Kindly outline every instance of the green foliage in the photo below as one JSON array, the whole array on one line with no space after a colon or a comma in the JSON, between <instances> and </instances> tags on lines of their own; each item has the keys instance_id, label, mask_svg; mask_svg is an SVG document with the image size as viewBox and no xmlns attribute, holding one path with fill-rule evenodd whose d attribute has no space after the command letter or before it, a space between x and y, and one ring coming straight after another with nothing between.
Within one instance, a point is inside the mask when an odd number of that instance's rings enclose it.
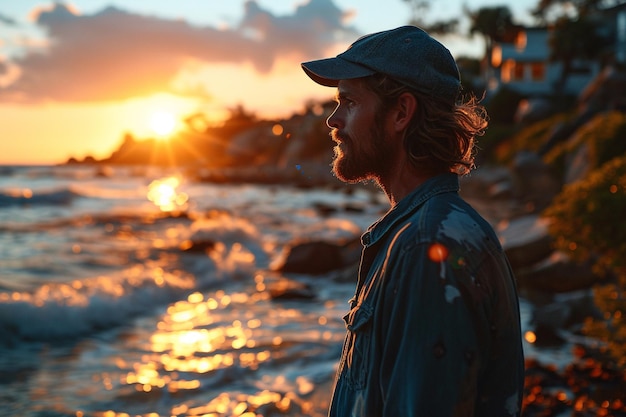
<instances>
[{"instance_id":1,"label":"green foliage","mask_svg":"<svg viewBox=\"0 0 626 417\"><path fill-rule=\"evenodd\" d=\"M508 140L500 144L496 152L496 157L499 162L505 164L511 162L514 157L519 151L524 150L536 152L546 143L554 132L554 128L566 122L569 116L564 113L560 113L543 120L534 123L520 130Z\"/></svg>"},{"instance_id":2,"label":"green foliage","mask_svg":"<svg viewBox=\"0 0 626 417\"><path fill-rule=\"evenodd\" d=\"M481 7L476 12L467 12L471 22L470 34L479 33L485 36L491 42L500 41L506 38L510 31L516 29L513 20L513 16L508 6L495 6L491 7Z\"/></svg>"},{"instance_id":3,"label":"green foliage","mask_svg":"<svg viewBox=\"0 0 626 417\"><path fill-rule=\"evenodd\" d=\"M585 322L582 330L584 334L588 336L604 342L608 352L614 363L619 369L626 369L626 281L623 276L621 282L599 286L594 289L594 301L599 310L605 313L602 318L588 318Z\"/></svg>"},{"instance_id":4,"label":"green foliage","mask_svg":"<svg viewBox=\"0 0 626 417\"><path fill-rule=\"evenodd\" d=\"M572 11L574 11L576 16L586 16L592 11L601 9L606 6L603 0L538 0L536 7L530 12L540 21L548 21L552 19L557 19L566 16L572 16Z\"/></svg>"},{"instance_id":5,"label":"green foliage","mask_svg":"<svg viewBox=\"0 0 626 417\"><path fill-rule=\"evenodd\" d=\"M585 18L580 18L573 20L567 17L563 17L556 20L554 29L551 33L549 40L550 48L550 59L567 61L576 58L592 59L601 53L603 44L607 40L597 35L597 24L592 20Z\"/></svg>"},{"instance_id":6,"label":"green foliage","mask_svg":"<svg viewBox=\"0 0 626 417\"><path fill-rule=\"evenodd\" d=\"M549 162L564 164L566 156L583 146L588 146L588 157L591 168L596 168L584 179L566 186L543 213L551 219L549 231L553 237L557 248L570 254L573 259L581 261L592 260L598 274L609 272L616 278L612 283L594 286L594 302L603 315L599 318L587 318L582 329L583 333L605 343L606 351L612 363L620 369L626 369L626 223L623 218L626 208L626 125L626 115L614 112L599 115L578 129L574 137L554 148L546 157Z\"/></svg>"},{"instance_id":7,"label":"green foliage","mask_svg":"<svg viewBox=\"0 0 626 417\"><path fill-rule=\"evenodd\" d=\"M621 156L610 161L594 172L586 180L577 182L566 188L546 212L553 220L550 230L560 248L569 251L579 260L592 256L597 259L596 267L600 270L611 269L616 278L614 282L595 286L594 291L594 302L603 316L586 319L582 331L586 336L602 341L605 345L605 350L614 365L620 369L626 369L626 224L623 220L623 215L626 211L626 156Z\"/></svg>"},{"instance_id":8,"label":"green foliage","mask_svg":"<svg viewBox=\"0 0 626 417\"><path fill-rule=\"evenodd\" d=\"M570 140L560 143L544 156L545 162L553 166L559 166L564 165L566 156L573 153L581 146L585 145L589 147L589 159L592 169L600 166L617 156L626 154L626 114L619 112L608 112L610 113L599 114L577 130L575 136Z\"/></svg>"},{"instance_id":9,"label":"green foliage","mask_svg":"<svg viewBox=\"0 0 626 417\"><path fill-rule=\"evenodd\" d=\"M555 239L556 247L569 253L577 260L595 260L598 271L610 270L617 271L626 271L626 224L623 220L623 216L626 211L626 156L622 155L608 162L598 169L589 174L587 178L566 186L543 214L552 220L548 231Z\"/></svg>"}]
</instances>

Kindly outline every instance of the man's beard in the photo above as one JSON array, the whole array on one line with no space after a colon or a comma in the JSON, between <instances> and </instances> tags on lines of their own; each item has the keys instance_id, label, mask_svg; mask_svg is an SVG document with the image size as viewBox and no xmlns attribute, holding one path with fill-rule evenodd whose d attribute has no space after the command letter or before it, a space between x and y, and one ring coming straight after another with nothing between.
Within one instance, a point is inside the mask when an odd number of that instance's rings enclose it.
<instances>
[{"instance_id":1,"label":"man's beard","mask_svg":"<svg viewBox=\"0 0 626 417\"><path fill-rule=\"evenodd\" d=\"M381 126L383 125L377 121L373 124L375 128L370 131L370 137L357 139L337 131L332 132L333 139L338 143L334 148L333 171L334 175L343 182L350 183L356 183L371 180L379 181L390 171L391 157L388 146L385 142L385 136ZM361 146L354 149L355 140L371 141L370 146L365 147Z\"/></svg>"}]
</instances>

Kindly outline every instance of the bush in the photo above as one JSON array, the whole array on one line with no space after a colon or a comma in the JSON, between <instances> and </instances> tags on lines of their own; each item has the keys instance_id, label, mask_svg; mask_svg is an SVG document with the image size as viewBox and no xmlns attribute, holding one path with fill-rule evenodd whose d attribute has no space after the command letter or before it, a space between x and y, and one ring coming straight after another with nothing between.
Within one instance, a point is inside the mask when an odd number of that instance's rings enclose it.
<instances>
[{"instance_id":1,"label":"bush","mask_svg":"<svg viewBox=\"0 0 626 417\"><path fill-rule=\"evenodd\" d=\"M569 116L562 113L534 123L520 130L508 140L500 144L496 151L496 157L498 161L505 164L511 162L517 153L522 150L537 152L548 142L554 133L555 127L561 126L566 121Z\"/></svg>"},{"instance_id":2,"label":"bush","mask_svg":"<svg viewBox=\"0 0 626 417\"><path fill-rule=\"evenodd\" d=\"M564 166L567 155L574 153L578 148L584 145L589 146L589 160L591 164L591 168L598 168L603 164L618 156L626 154L626 114L619 112L610 112L597 115L591 120L578 129L572 139L559 144L546 154L544 159L549 165L556 166Z\"/></svg>"},{"instance_id":3,"label":"bush","mask_svg":"<svg viewBox=\"0 0 626 417\"><path fill-rule=\"evenodd\" d=\"M544 214L553 220L548 230L554 238L559 249L569 252L575 260L595 260L595 266L599 273L603 273L607 270L613 272L616 279L608 284L600 284L594 287L594 302L602 313L602 317L588 317L584 323L582 333L603 342L611 364L619 369L626 369L626 313L626 273L626 223L623 218L626 208L626 156L620 156L606 163L600 168L594 171L585 179L565 187Z\"/></svg>"},{"instance_id":4,"label":"bush","mask_svg":"<svg viewBox=\"0 0 626 417\"><path fill-rule=\"evenodd\" d=\"M626 208L626 156L621 156L606 163L600 168L590 173L586 179L567 185L543 214L552 220L549 231L554 238L558 248L572 254L575 260L597 259L596 264L599 271L609 269L620 271L626 270L626 223L623 218Z\"/></svg>"}]
</instances>

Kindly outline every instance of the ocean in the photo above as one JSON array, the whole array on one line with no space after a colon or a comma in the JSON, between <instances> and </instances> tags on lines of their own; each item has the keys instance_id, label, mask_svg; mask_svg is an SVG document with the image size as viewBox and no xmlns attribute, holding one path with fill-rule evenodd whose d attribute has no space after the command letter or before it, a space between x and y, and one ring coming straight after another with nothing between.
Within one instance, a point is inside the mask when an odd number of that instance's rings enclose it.
<instances>
[{"instance_id":1,"label":"ocean","mask_svg":"<svg viewBox=\"0 0 626 417\"><path fill-rule=\"evenodd\" d=\"M139 167L76 166L0 166L0 416L40 417L211 416L325 416L345 330L343 319L356 283L338 278L336 271L323 274L282 274L276 270L290 244L306 241L342 242L356 238L388 208L385 196L365 187L346 186L306 188L283 185L217 184L193 181L180 172ZM569 362L571 345L542 349L525 341L525 356L561 366ZM307 289L308 296L272 297L271 290L293 282ZM521 300L523 326L527 328L531 312L529 301Z\"/></svg>"}]
</instances>

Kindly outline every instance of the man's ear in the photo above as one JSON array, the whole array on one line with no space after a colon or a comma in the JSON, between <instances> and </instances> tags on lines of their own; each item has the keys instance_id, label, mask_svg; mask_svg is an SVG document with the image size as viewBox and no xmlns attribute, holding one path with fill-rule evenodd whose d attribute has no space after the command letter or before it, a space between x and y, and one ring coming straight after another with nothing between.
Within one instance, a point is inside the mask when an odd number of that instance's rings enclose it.
<instances>
[{"instance_id":1,"label":"man's ear","mask_svg":"<svg viewBox=\"0 0 626 417\"><path fill-rule=\"evenodd\" d=\"M403 131L407 128L417 109L418 104L416 99L414 95L408 92L405 92L399 96L396 102L396 106L394 114L395 116L394 121L394 126L397 132Z\"/></svg>"}]
</instances>

